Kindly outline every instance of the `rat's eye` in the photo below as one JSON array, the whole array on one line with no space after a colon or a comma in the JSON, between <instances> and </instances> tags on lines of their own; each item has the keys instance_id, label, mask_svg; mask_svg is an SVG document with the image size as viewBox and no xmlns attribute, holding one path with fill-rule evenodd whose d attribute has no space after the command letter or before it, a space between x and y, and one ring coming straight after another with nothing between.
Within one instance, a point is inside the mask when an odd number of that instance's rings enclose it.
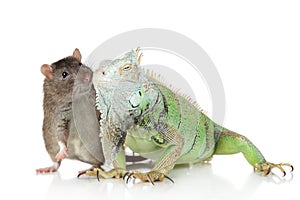
<instances>
[{"instance_id":1,"label":"rat's eye","mask_svg":"<svg viewBox=\"0 0 300 200\"><path fill-rule=\"evenodd\" d=\"M65 79L69 74L69 73L64 71L62 74L63 79Z\"/></svg>"},{"instance_id":2,"label":"rat's eye","mask_svg":"<svg viewBox=\"0 0 300 200\"><path fill-rule=\"evenodd\" d=\"M128 70L132 69L132 65L126 64L128 65L124 65L122 68L123 71L130 71Z\"/></svg>"}]
</instances>

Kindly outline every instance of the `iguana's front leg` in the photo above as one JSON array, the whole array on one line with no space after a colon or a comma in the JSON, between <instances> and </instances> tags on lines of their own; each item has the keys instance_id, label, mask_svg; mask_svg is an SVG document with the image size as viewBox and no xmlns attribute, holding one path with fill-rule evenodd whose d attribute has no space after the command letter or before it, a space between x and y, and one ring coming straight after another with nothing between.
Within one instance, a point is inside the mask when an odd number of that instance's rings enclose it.
<instances>
[{"instance_id":1,"label":"iguana's front leg","mask_svg":"<svg viewBox=\"0 0 300 200\"><path fill-rule=\"evenodd\" d=\"M165 150L158 161L156 163L154 167L148 172L144 173L136 171L126 173L123 179L126 179L126 182L128 182L130 178L139 179L143 182L148 182L148 181L152 183L156 181L162 181L166 178L173 182L174 181L167 176L173 168L175 164L181 153L182 148L184 144L184 139L176 129L167 125L162 125L159 129L159 133L151 138L152 142L159 146L165 148Z\"/></svg>"},{"instance_id":2,"label":"iguana's front leg","mask_svg":"<svg viewBox=\"0 0 300 200\"><path fill-rule=\"evenodd\" d=\"M108 171L104 171L101 167L97 167L89 169L79 173L77 177L79 178L82 175L96 176L99 181L101 177L102 178L104 179L113 178L118 178L125 177L123 176L127 173L126 169L125 152L123 148L117 155L117 157L115 161L113 163L114 169Z\"/></svg>"}]
</instances>

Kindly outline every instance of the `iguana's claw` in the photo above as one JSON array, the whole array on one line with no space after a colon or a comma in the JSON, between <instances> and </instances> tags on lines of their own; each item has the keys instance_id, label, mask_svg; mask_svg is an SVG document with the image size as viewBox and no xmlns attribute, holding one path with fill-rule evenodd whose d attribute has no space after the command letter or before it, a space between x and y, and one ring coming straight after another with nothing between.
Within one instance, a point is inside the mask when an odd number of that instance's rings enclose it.
<instances>
[{"instance_id":1,"label":"iguana's claw","mask_svg":"<svg viewBox=\"0 0 300 200\"><path fill-rule=\"evenodd\" d=\"M77 178L78 178L82 175L87 174L85 173L90 173L86 171L93 171L95 167L96 168L100 168L103 172L103 169L99 166L94 166L88 169L82 170L81 169L78 173Z\"/></svg>"},{"instance_id":2,"label":"iguana's claw","mask_svg":"<svg viewBox=\"0 0 300 200\"><path fill-rule=\"evenodd\" d=\"M78 173L77 178L78 178L83 175L96 176L97 176L98 181L100 181L99 172L100 170L104 172L101 168L90 168L92 169L84 170Z\"/></svg>"},{"instance_id":3,"label":"iguana's claw","mask_svg":"<svg viewBox=\"0 0 300 200\"><path fill-rule=\"evenodd\" d=\"M294 169L294 168L291 164L287 163L273 164L275 163L266 162L264 163L256 164L254 167L254 171L257 172L262 172L263 175L266 176L270 173L273 168L278 168L283 174L283 178L286 174L286 173L284 169L283 170L283 166L286 166L291 168L291 173Z\"/></svg>"},{"instance_id":4,"label":"iguana's claw","mask_svg":"<svg viewBox=\"0 0 300 200\"><path fill-rule=\"evenodd\" d=\"M138 179L142 181L143 182L150 182L153 186L155 181L160 181L160 182L164 180L164 178L166 178L172 182L173 184L174 182L171 178L164 174L160 172L156 171L151 171L146 173L136 172L128 172L124 174L123 179L124 181L126 178L126 183L128 183L131 178Z\"/></svg>"},{"instance_id":5,"label":"iguana's claw","mask_svg":"<svg viewBox=\"0 0 300 200\"><path fill-rule=\"evenodd\" d=\"M77 177L79 178L81 175L85 174L91 176L96 176L98 180L99 182L100 180L100 178L105 178L103 179L112 178L117 178L123 177L126 172L125 170L120 168L116 168L106 172L100 168L92 168L94 169L87 170L79 173Z\"/></svg>"}]
</instances>

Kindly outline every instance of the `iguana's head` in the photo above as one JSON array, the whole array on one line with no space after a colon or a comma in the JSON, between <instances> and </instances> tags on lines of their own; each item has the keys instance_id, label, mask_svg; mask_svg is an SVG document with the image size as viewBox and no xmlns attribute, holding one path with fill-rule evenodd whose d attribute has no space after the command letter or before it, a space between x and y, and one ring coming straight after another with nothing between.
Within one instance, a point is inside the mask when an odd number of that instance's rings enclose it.
<instances>
[{"instance_id":1,"label":"iguana's head","mask_svg":"<svg viewBox=\"0 0 300 200\"><path fill-rule=\"evenodd\" d=\"M139 54L139 49L135 50L133 50L127 53L122 57L118 59L112 60L107 60L101 63L98 68L94 71L94 75L93 82L96 88L100 87L104 87L108 82L111 86L115 81L119 83L124 81L127 82L133 82L140 81L141 78L143 78L143 72L140 68L140 59L142 55L143 54Z\"/></svg>"}]
</instances>

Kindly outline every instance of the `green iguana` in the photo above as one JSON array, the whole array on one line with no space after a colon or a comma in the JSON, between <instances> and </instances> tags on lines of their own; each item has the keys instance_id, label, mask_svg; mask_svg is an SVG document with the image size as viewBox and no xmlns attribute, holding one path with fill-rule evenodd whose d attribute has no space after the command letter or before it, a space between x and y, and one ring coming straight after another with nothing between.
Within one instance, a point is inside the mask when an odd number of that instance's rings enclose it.
<instances>
[{"instance_id":1,"label":"green iguana","mask_svg":"<svg viewBox=\"0 0 300 200\"><path fill-rule=\"evenodd\" d=\"M278 168L285 174L284 166L289 166L293 172L293 165L286 163L274 164L266 161L263 155L253 143L244 136L231 131L215 123L203 113L196 103L189 98L179 94L161 83L160 81L146 74L140 66L140 61L141 55L138 51L132 50L119 59L112 60L104 62L94 73L93 82L96 89L97 97L96 99L97 109L102 113L100 123L100 135L104 154L106 162L113 162L115 168L106 172L99 169L87 171L86 174L103 178L122 177L127 179L132 178L139 179L144 182L162 181L165 177L173 181L167 176L176 164L193 163L209 160L214 155L218 155L242 153L246 159L256 172L262 172L263 175L268 175L272 168ZM155 160L155 165L150 171L145 173L136 171L127 172L124 160L124 152L122 148L124 144L134 152L138 153L144 157Z\"/></svg>"}]
</instances>

